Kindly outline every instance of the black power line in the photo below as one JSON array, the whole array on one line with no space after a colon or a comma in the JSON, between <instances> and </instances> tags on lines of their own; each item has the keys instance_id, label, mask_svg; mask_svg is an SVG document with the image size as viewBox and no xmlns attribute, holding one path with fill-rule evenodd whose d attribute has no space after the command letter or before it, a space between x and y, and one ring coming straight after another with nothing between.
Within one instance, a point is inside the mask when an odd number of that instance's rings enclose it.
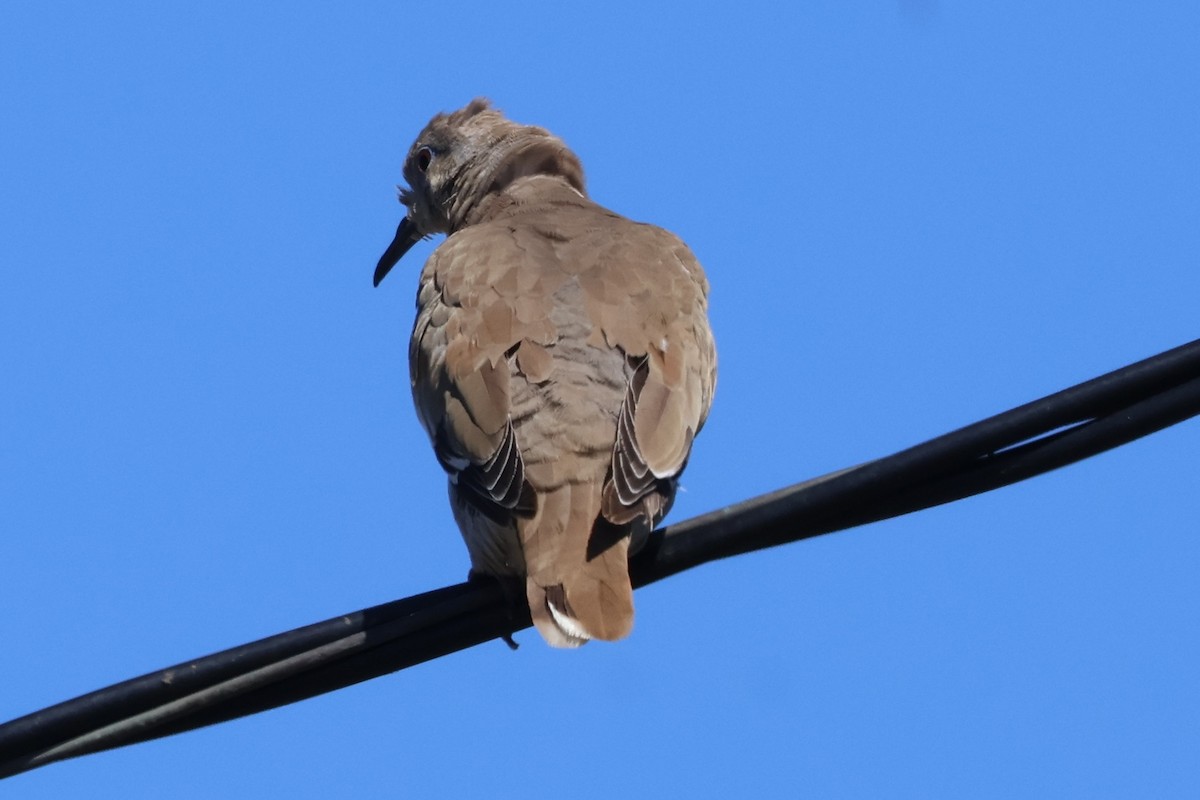
<instances>
[{"instance_id":1,"label":"black power line","mask_svg":"<svg viewBox=\"0 0 1200 800\"><path fill-rule=\"evenodd\" d=\"M884 458L862 464L655 531L630 565L635 587L644 586L703 563L909 513L1008 485L1089 457L1200 414L1200 344L1198 340ZM341 616L128 680L0 725L0 777L6 777L59 760L173 734L273 708L360 682L506 635L530 625L527 608L508 605L498 583L483 581L456 585Z\"/></svg>"}]
</instances>

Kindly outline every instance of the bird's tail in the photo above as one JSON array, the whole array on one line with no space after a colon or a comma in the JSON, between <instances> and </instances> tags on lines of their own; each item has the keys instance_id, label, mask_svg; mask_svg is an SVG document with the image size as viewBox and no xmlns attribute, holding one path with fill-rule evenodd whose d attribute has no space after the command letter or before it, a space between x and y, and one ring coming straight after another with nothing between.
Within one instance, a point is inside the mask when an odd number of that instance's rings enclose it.
<instances>
[{"instance_id":1,"label":"bird's tail","mask_svg":"<svg viewBox=\"0 0 1200 800\"><path fill-rule=\"evenodd\" d=\"M629 536L624 528L611 525L600 516L601 491L598 482L576 482L539 493L538 508L532 517L518 521L527 572L527 596L532 618L539 632L548 643L557 647L578 647L590 639L617 640L629 634L633 623L633 600L628 568Z\"/></svg>"}]
</instances>

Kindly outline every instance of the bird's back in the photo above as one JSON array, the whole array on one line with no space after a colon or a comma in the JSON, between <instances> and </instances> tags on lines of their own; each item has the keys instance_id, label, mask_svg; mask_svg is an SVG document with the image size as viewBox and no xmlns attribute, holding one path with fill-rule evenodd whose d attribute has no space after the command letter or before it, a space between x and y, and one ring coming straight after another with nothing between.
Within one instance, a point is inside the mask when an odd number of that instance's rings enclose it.
<instances>
[{"instance_id":1,"label":"bird's back","mask_svg":"<svg viewBox=\"0 0 1200 800\"><path fill-rule=\"evenodd\" d=\"M629 633L633 612L627 565L631 533L647 531L669 508L678 475L711 401L716 362L705 314L707 285L696 259L676 237L656 227L631 222L600 207L556 177L534 176L514 182L490 218L454 233L434 253L423 271L410 355L414 398L422 421L452 479L451 502L478 573L526 575L528 599L535 622L551 644L572 645L590 638L615 639Z\"/></svg>"}]
</instances>

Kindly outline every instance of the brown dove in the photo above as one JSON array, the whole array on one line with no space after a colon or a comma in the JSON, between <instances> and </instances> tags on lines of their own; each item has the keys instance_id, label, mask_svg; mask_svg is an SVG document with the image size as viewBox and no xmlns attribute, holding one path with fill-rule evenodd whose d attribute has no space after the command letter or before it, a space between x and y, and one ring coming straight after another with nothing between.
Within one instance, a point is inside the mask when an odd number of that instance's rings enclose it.
<instances>
[{"instance_id":1,"label":"brown dove","mask_svg":"<svg viewBox=\"0 0 1200 800\"><path fill-rule=\"evenodd\" d=\"M410 188L399 191L407 212L374 274L376 285L416 241L432 234L448 234L421 271L409 354L411 386L417 413L449 478L450 503L470 554L473 574L523 579L532 620L548 644L574 648L591 639L618 640L631 632L634 611L627 559L668 511L694 440L708 414L715 386L716 353L707 318L707 280L694 255L680 239L661 228L628 220L588 199L580 160L561 140L542 128L516 124L479 98L456 112L434 116L412 145L402 171Z\"/></svg>"}]
</instances>

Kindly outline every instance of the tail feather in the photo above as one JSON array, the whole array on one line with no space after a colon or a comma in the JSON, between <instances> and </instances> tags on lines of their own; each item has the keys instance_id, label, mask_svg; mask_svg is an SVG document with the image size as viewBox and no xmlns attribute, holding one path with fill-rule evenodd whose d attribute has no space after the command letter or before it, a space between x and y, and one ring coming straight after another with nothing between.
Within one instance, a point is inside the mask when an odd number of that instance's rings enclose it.
<instances>
[{"instance_id":1,"label":"tail feather","mask_svg":"<svg viewBox=\"0 0 1200 800\"><path fill-rule=\"evenodd\" d=\"M533 621L544 639L555 647L578 647L589 639L616 640L629 634L633 622L632 588L628 572L629 536L606 537L608 546L596 552L588 552L594 532L608 525L600 517L600 484L591 482L565 484L540 494L537 512L530 519L517 521L527 568L527 596Z\"/></svg>"}]
</instances>

